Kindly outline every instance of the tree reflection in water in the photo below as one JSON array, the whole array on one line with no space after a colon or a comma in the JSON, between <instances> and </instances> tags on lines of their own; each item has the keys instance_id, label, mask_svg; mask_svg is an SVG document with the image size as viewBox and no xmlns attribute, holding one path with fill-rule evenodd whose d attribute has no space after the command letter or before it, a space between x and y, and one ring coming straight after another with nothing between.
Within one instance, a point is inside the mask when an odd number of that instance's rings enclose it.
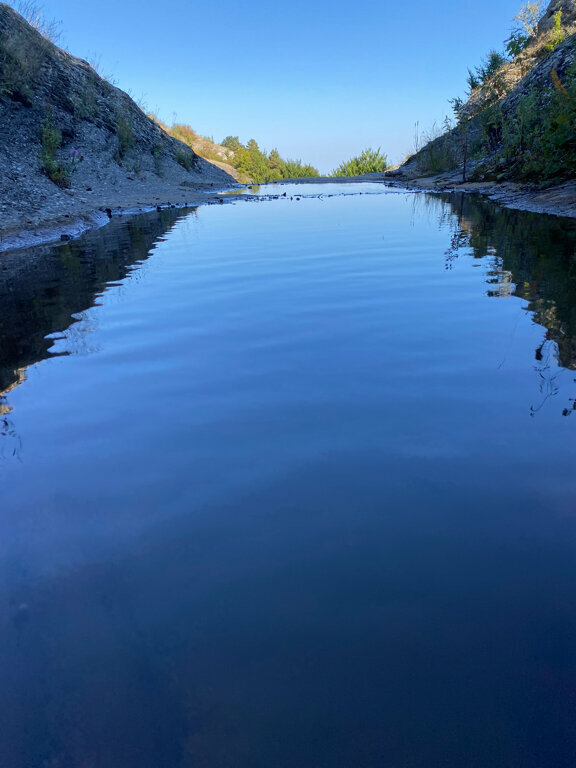
<instances>
[{"instance_id":1,"label":"tree reflection in water","mask_svg":"<svg viewBox=\"0 0 576 768\"><path fill-rule=\"evenodd\" d=\"M556 380L559 374L556 365L571 371L576 370L576 222L565 218L509 209L495 204L480 196L462 193L442 193L433 195L416 195L414 204L436 214L440 226L447 226L450 231L450 243L445 252L446 269L452 269L460 256L467 256L477 259L488 259L488 268L486 272L487 296L500 298L512 295L524 299L527 303L525 310L531 312L535 323L546 329L543 341L535 350L535 369L541 381L540 388L544 399L530 409L534 416L549 399L557 394ZM564 415L570 415L576 408L572 398L570 407L563 409Z\"/></svg>"},{"instance_id":2,"label":"tree reflection in water","mask_svg":"<svg viewBox=\"0 0 576 768\"><path fill-rule=\"evenodd\" d=\"M87 312L109 286L119 284L129 276L136 280L155 243L182 218L190 215L190 210L167 209L159 213L144 214L126 221L116 220L103 229L90 232L79 240L57 246L44 246L29 250L3 254L0 278L0 394L7 409L6 395L23 380L27 367L58 353L55 341L66 339L66 353L90 353L89 335L92 321ZM576 370L576 223L563 218L507 209L478 196L459 193L413 194L414 215L432 218L449 231L449 242L445 252L445 267L450 271L462 255L488 261L486 272L487 295L498 298L513 295L525 300L535 322L546 329L543 341L535 351L536 367L544 400L532 408L533 415L557 392L555 363L568 370ZM567 415L575 411L575 401L562 411Z\"/></svg>"}]
</instances>

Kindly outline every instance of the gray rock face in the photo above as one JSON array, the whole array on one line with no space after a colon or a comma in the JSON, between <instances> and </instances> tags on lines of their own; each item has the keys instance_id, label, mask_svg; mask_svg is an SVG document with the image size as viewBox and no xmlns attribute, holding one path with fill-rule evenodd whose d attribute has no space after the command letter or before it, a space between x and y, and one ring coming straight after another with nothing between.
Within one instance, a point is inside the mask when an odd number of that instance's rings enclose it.
<instances>
[{"instance_id":1,"label":"gray rock face","mask_svg":"<svg viewBox=\"0 0 576 768\"><path fill-rule=\"evenodd\" d=\"M184 185L226 187L236 183L227 173L197 155L187 146L166 134L155 122L148 118L130 97L98 75L87 62L74 57L49 42L6 4L0 2L0 231L20 225L33 224L63 215L75 215L100 206L174 201L173 190ZM57 137L52 155L54 166L62 171L65 179L54 182L46 172L46 126L53 128Z\"/></svg>"},{"instance_id":2,"label":"gray rock face","mask_svg":"<svg viewBox=\"0 0 576 768\"><path fill-rule=\"evenodd\" d=\"M568 72L576 63L576 35L571 35L561 43L528 73L511 93L506 96L501 103L502 112L506 115L513 112L521 99L531 93L537 93L542 106L547 106L554 91L552 76L553 70L562 81L568 76Z\"/></svg>"},{"instance_id":3,"label":"gray rock face","mask_svg":"<svg viewBox=\"0 0 576 768\"><path fill-rule=\"evenodd\" d=\"M576 0L551 0L542 19L540 21L537 27L537 34L542 34L554 27L554 16L559 10L562 14L561 20L563 24L569 24L576 23Z\"/></svg>"}]
</instances>

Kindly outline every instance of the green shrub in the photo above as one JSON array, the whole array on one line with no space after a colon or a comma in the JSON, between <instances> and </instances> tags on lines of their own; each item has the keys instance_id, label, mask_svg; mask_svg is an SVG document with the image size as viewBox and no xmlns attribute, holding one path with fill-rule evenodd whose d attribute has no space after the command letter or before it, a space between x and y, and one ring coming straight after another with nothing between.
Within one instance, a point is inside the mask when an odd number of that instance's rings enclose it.
<instances>
[{"instance_id":1,"label":"green shrub","mask_svg":"<svg viewBox=\"0 0 576 768\"><path fill-rule=\"evenodd\" d=\"M159 145L155 145L152 150L152 154L154 163L154 167L156 175L161 176L162 174L162 167L161 163L162 147Z\"/></svg>"},{"instance_id":2,"label":"green shrub","mask_svg":"<svg viewBox=\"0 0 576 768\"><path fill-rule=\"evenodd\" d=\"M490 156L483 169L497 178L509 178L536 182L543 185L572 178L576 172L576 68L570 68L562 82L554 70L551 75L555 90L548 104L543 104L539 93L535 90L523 96L518 102L514 110L504 115L497 106L481 115L483 130L483 151Z\"/></svg>"},{"instance_id":3,"label":"green shrub","mask_svg":"<svg viewBox=\"0 0 576 768\"><path fill-rule=\"evenodd\" d=\"M481 133L478 150L480 154L491 153L495 152L498 148L502 139L502 133L503 117L501 109L498 105L492 105L481 112L478 119L481 127Z\"/></svg>"},{"instance_id":4,"label":"green shrub","mask_svg":"<svg viewBox=\"0 0 576 768\"><path fill-rule=\"evenodd\" d=\"M117 116L116 125L116 129L118 140L118 148L115 155L115 160L120 164L126 155L135 145L135 139L132 127L129 121L125 118L121 116Z\"/></svg>"},{"instance_id":5,"label":"green shrub","mask_svg":"<svg viewBox=\"0 0 576 768\"><path fill-rule=\"evenodd\" d=\"M562 11L560 10L554 13L554 25L550 33L550 39L546 45L546 49L549 51L553 51L566 37L566 33L562 26Z\"/></svg>"},{"instance_id":6,"label":"green shrub","mask_svg":"<svg viewBox=\"0 0 576 768\"><path fill-rule=\"evenodd\" d=\"M303 164L301 160L294 160L288 159L283 162L281 168L279 169L281 174L280 178L290 179L291 178L314 178L319 176L319 173L317 169L309 164Z\"/></svg>"},{"instance_id":7,"label":"green shrub","mask_svg":"<svg viewBox=\"0 0 576 768\"><path fill-rule=\"evenodd\" d=\"M388 167L388 163L386 155L381 153L380 148L374 150L371 148L367 148L358 156L352 158L340 164L336 169L332 171L331 176L341 177L348 176L355 176L370 173L375 173L384 171Z\"/></svg>"},{"instance_id":8,"label":"green shrub","mask_svg":"<svg viewBox=\"0 0 576 768\"><path fill-rule=\"evenodd\" d=\"M195 166L196 162L196 155L190 151L177 149L174 155L176 162L189 171Z\"/></svg>"},{"instance_id":9,"label":"green shrub","mask_svg":"<svg viewBox=\"0 0 576 768\"><path fill-rule=\"evenodd\" d=\"M74 113L74 117L80 120L91 120L97 115L99 110L97 100L97 94L95 86L91 77L85 80L81 98L73 97L72 102Z\"/></svg>"},{"instance_id":10,"label":"green shrub","mask_svg":"<svg viewBox=\"0 0 576 768\"><path fill-rule=\"evenodd\" d=\"M70 187L71 177L70 169L63 164L59 162L58 153L61 147L62 139L62 135L60 130L53 122L52 115L48 113L43 125L41 137L41 154L43 170L46 175L56 184L60 187L65 188Z\"/></svg>"},{"instance_id":11,"label":"green shrub","mask_svg":"<svg viewBox=\"0 0 576 768\"><path fill-rule=\"evenodd\" d=\"M505 48L508 55L512 58L516 58L528 45L530 41L530 37L517 30L512 32L509 38L505 42Z\"/></svg>"}]
</instances>

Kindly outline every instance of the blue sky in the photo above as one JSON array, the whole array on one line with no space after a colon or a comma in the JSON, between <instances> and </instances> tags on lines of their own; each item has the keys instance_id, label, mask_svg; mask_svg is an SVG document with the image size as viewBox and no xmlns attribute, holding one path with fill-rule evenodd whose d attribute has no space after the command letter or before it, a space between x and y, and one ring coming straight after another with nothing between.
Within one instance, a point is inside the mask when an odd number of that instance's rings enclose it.
<instances>
[{"instance_id":1,"label":"blue sky","mask_svg":"<svg viewBox=\"0 0 576 768\"><path fill-rule=\"evenodd\" d=\"M281 155L310 162L326 172L367 146L380 147L392 161L400 161L413 147L416 121L424 132L450 112L448 98L464 94L467 67L477 65L490 48L501 48L522 0L445 1L295 0L174 0L150 3L132 0L42 0L45 16L61 20L61 43L75 56L97 60L103 73L112 77L117 85L142 100L166 122L187 122L198 132L218 140L231 133L244 141L254 137L263 149L279 148Z\"/></svg>"}]
</instances>

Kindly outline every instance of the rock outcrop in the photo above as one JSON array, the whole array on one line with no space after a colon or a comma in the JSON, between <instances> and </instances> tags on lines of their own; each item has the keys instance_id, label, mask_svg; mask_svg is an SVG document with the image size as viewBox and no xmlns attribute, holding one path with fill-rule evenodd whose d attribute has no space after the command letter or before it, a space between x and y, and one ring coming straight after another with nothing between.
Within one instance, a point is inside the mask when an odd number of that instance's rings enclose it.
<instances>
[{"instance_id":1,"label":"rock outcrop","mask_svg":"<svg viewBox=\"0 0 576 768\"><path fill-rule=\"evenodd\" d=\"M561 12L561 20L564 25L571 25L576 23L576 4L575 0L552 0L549 4L542 18L539 22L537 28L537 35L540 36L553 28L554 24L554 18L557 12Z\"/></svg>"},{"instance_id":2,"label":"rock outcrop","mask_svg":"<svg viewBox=\"0 0 576 768\"><path fill-rule=\"evenodd\" d=\"M46 39L5 3L0 3L0 234L23 225L33 226L61 216L73 217L99 207L112 207L123 202L128 205L175 201L175 190L182 188L181 201L190 195L190 187L228 187L235 181L224 171L200 157L189 147L170 136L144 113L128 95L99 76L89 64L63 51Z\"/></svg>"}]
</instances>

